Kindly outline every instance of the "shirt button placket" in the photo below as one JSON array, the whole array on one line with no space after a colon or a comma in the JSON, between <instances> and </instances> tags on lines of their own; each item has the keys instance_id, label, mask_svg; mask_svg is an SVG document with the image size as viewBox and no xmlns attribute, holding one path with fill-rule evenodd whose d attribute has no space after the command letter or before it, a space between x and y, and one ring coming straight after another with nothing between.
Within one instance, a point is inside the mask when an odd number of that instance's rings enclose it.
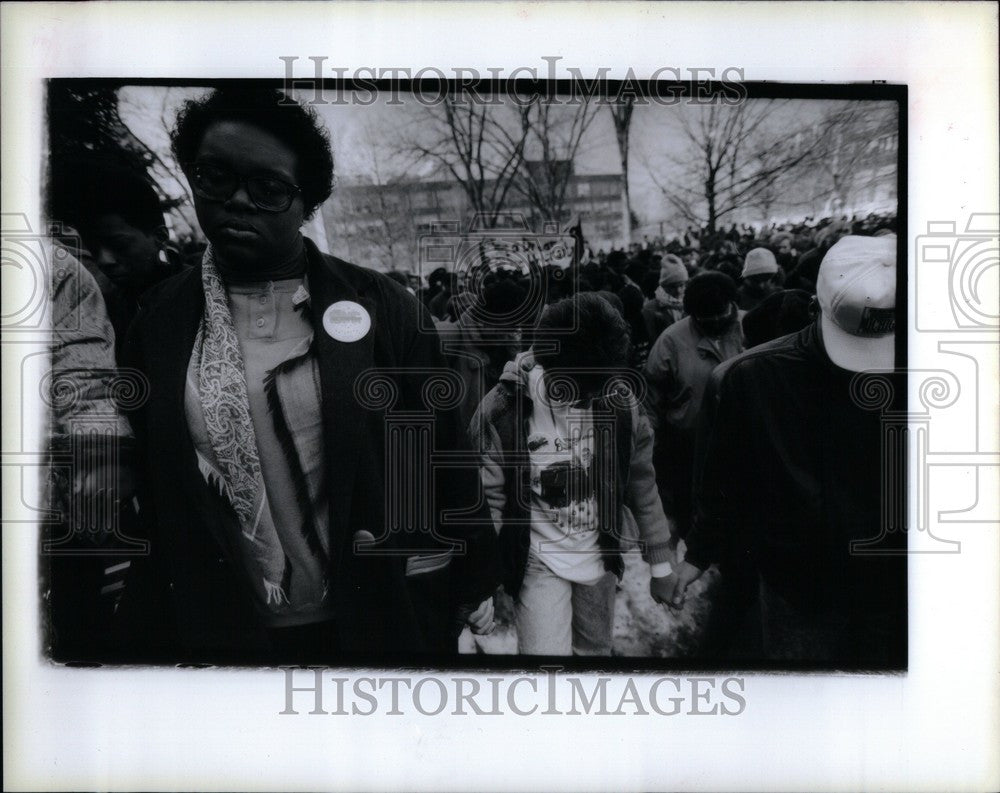
<instances>
[{"instance_id":1,"label":"shirt button placket","mask_svg":"<svg viewBox=\"0 0 1000 793\"><path fill-rule=\"evenodd\" d=\"M273 283L269 281L263 293L258 294L257 299L258 308L256 312L256 317L254 324L257 331L255 336L259 338L266 338L273 335L275 322L275 310L273 290Z\"/></svg>"}]
</instances>

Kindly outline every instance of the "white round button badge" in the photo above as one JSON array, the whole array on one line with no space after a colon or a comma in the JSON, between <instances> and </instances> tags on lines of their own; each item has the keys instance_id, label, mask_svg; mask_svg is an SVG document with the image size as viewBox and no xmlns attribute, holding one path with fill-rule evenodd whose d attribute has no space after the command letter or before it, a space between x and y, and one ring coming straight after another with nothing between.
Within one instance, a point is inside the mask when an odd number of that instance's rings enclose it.
<instances>
[{"instance_id":1,"label":"white round button badge","mask_svg":"<svg viewBox=\"0 0 1000 793\"><path fill-rule=\"evenodd\" d=\"M338 301L327 308L323 316L323 326L328 335L334 339L343 342L354 342L363 338L368 332L371 326L371 317L367 310L358 303L351 301Z\"/></svg>"}]
</instances>

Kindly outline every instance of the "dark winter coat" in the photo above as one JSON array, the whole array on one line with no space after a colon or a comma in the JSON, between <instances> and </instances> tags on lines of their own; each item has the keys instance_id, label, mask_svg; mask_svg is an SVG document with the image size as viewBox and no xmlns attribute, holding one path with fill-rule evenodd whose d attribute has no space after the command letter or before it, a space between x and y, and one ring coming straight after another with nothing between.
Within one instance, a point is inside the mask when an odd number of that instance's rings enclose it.
<instances>
[{"instance_id":1,"label":"dark winter coat","mask_svg":"<svg viewBox=\"0 0 1000 793\"><path fill-rule=\"evenodd\" d=\"M500 581L495 537L484 508L477 511L478 484L475 464L449 468L446 476L428 477L437 484L433 506L418 498L417 508L430 517L430 526L402 533L396 512L404 497L391 489L386 479L431 463L387 456L387 434L390 423L419 438L430 452L456 449L463 436L454 406L442 405L434 379L453 376L446 368L430 316L404 288L382 275L326 255L306 239L314 351L319 363L331 555L329 575L341 657L371 662L405 661L417 652L454 650L456 605L479 603L491 594ZM140 448L141 494L148 533L149 555L135 561L122 604L122 632L138 657L159 660L257 661L266 646L266 633L222 526L233 518L232 508L206 485L199 472L184 410L185 376L204 305L200 266L154 287L130 331L125 359L149 380L150 398L131 415ZM361 304L371 317L371 329L359 342L340 342L324 331L323 314L330 305L343 299ZM467 509L463 519L445 524L437 519L445 509ZM380 553L362 553L357 546L367 535L375 535ZM457 541L461 548L448 555L446 541Z\"/></svg>"}]
</instances>

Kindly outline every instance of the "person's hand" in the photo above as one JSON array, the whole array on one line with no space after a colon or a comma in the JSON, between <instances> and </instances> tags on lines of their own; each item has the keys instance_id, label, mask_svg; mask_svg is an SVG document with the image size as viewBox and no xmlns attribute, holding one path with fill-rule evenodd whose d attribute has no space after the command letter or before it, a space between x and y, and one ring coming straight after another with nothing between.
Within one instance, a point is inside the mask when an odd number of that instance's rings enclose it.
<instances>
[{"instance_id":1,"label":"person's hand","mask_svg":"<svg viewBox=\"0 0 1000 793\"><path fill-rule=\"evenodd\" d=\"M486 635L490 634L495 630L493 597L491 596L485 600L474 610L469 613L465 620L470 627L473 633L477 635Z\"/></svg>"},{"instance_id":2,"label":"person's hand","mask_svg":"<svg viewBox=\"0 0 1000 793\"><path fill-rule=\"evenodd\" d=\"M665 599L657 602L665 603L672 610L679 611L684 607L688 587L704 573L702 569L684 560L678 568L668 579L673 579L673 586Z\"/></svg>"},{"instance_id":3,"label":"person's hand","mask_svg":"<svg viewBox=\"0 0 1000 793\"><path fill-rule=\"evenodd\" d=\"M673 594L676 582L676 573L672 571L669 575L660 577L651 577L650 582L650 594L655 602L662 605L668 605Z\"/></svg>"}]
</instances>

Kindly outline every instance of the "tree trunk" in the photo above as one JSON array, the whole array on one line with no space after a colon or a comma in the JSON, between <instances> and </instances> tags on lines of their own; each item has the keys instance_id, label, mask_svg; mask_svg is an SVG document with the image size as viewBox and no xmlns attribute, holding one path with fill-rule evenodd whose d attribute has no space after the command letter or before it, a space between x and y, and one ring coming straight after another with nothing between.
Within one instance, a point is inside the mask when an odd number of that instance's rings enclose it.
<instances>
[{"instance_id":1,"label":"tree trunk","mask_svg":"<svg viewBox=\"0 0 1000 793\"><path fill-rule=\"evenodd\" d=\"M627 136L624 145L621 149L621 160L623 176L623 197L624 201L623 212L622 227L625 246L627 248L631 240L632 218L628 174L627 170L628 166L628 143Z\"/></svg>"},{"instance_id":2,"label":"tree trunk","mask_svg":"<svg viewBox=\"0 0 1000 793\"><path fill-rule=\"evenodd\" d=\"M624 200L622 232L626 249L631 240L632 217L630 197L628 167L629 155L629 139L630 123L634 106L634 97L629 96L619 105L609 105L615 129L619 149L623 180L623 196Z\"/></svg>"},{"instance_id":3,"label":"tree trunk","mask_svg":"<svg viewBox=\"0 0 1000 793\"><path fill-rule=\"evenodd\" d=\"M708 211L707 226L706 230L709 235L714 234L716 230L717 216L716 196L714 178L706 183L705 187L707 207Z\"/></svg>"}]
</instances>

